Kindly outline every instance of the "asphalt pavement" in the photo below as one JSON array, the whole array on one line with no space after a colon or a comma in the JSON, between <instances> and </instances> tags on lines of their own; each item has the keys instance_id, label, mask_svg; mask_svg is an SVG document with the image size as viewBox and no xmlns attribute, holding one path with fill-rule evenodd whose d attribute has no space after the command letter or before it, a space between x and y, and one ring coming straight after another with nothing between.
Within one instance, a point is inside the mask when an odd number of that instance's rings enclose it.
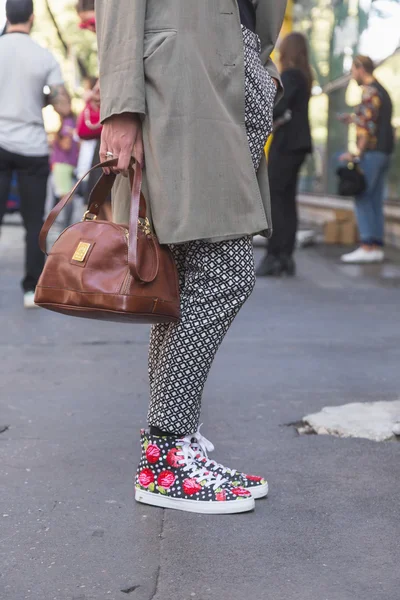
<instances>
[{"instance_id":1,"label":"asphalt pavement","mask_svg":"<svg viewBox=\"0 0 400 600\"><path fill-rule=\"evenodd\" d=\"M357 401L392 400L400 398L400 272L396 254L382 267L339 266L337 249L317 247L298 252L299 276L295 279L261 280L227 336L215 362L203 397L203 433L216 444L215 458L231 467L267 475L271 490L269 499L257 501L255 513L232 516L205 516L163 510L133 503L133 478L139 455L139 429L146 423L147 387L146 362L148 327L127 326L74 319L39 310L23 310L19 282L22 272L22 230L16 226L5 226L0 241L0 426L10 426L0 436L0 599L5 600L239 600L386 600L399 598L400 480L400 444L317 436L299 436L290 424L325 406Z\"/></svg>"}]
</instances>

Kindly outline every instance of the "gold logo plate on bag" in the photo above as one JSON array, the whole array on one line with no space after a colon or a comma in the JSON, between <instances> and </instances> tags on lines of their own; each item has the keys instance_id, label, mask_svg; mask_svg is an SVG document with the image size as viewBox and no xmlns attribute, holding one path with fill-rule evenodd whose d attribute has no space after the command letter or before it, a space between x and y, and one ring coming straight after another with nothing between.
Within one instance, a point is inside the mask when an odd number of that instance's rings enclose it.
<instances>
[{"instance_id":1,"label":"gold logo plate on bag","mask_svg":"<svg viewBox=\"0 0 400 600\"><path fill-rule=\"evenodd\" d=\"M73 260L77 262L83 262L91 246L91 244L86 242L80 242L77 247L72 259Z\"/></svg>"}]
</instances>

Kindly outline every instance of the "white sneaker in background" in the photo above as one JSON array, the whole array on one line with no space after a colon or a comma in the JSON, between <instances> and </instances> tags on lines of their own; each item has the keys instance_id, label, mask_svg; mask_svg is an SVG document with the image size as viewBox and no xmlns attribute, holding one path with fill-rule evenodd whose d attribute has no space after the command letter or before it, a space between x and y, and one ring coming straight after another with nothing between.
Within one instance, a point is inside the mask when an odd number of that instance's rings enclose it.
<instances>
[{"instance_id":1,"label":"white sneaker in background","mask_svg":"<svg viewBox=\"0 0 400 600\"><path fill-rule=\"evenodd\" d=\"M24 306L26 309L35 308L40 308L35 304L34 300L34 296L36 294L32 291L28 291L24 293Z\"/></svg>"},{"instance_id":2,"label":"white sneaker in background","mask_svg":"<svg viewBox=\"0 0 400 600\"><path fill-rule=\"evenodd\" d=\"M366 250L361 247L350 253L345 254L341 256L341 261L344 263L356 264L359 263L378 263L384 261L384 254L383 250L379 249L375 250Z\"/></svg>"},{"instance_id":3,"label":"white sneaker in background","mask_svg":"<svg viewBox=\"0 0 400 600\"><path fill-rule=\"evenodd\" d=\"M375 258L374 262L383 262L385 257L384 252L382 249L374 249L373 252Z\"/></svg>"},{"instance_id":4,"label":"white sneaker in background","mask_svg":"<svg viewBox=\"0 0 400 600\"><path fill-rule=\"evenodd\" d=\"M400 421L394 425L393 428L393 432L396 436L400 436Z\"/></svg>"}]
</instances>

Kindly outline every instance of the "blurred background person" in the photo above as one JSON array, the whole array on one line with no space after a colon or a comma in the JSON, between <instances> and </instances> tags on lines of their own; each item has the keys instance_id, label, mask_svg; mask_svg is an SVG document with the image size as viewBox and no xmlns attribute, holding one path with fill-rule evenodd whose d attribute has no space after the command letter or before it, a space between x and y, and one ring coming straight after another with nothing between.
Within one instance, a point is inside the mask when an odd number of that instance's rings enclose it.
<instances>
[{"instance_id":1,"label":"blurred background person","mask_svg":"<svg viewBox=\"0 0 400 600\"><path fill-rule=\"evenodd\" d=\"M78 118L78 135L84 143L93 143L90 163L81 176L89 169L100 162L100 156L99 156L102 126L100 119L100 89L99 82L97 79L92 90L86 97L86 104L84 109ZM93 171L86 180L84 190L84 199L88 202L90 193L101 176L101 171ZM111 198L100 208L99 218L107 220L112 220Z\"/></svg>"},{"instance_id":2,"label":"blurred background person","mask_svg":"<svg viewBox=\"0 0 400 600\"><path fill-rule=\"evenodd\" d=\"M7 33L0 38L0 226L4 217L12 179L13 171L17 173L20 201L20 210L26 232L25 272L22 284L24 295L24 307L29 308L34 307L34 292L44 264L44 257L38 246L38 236L43 223L49 168L49 148L43 120L44 86L50 86L50 102L56 104L66 93L60 68L54 56L31 39L30 34L34 21L32 0L7 0L6 6L7 26Z\"/></svg>"},{"instance_id":3,"label":"blurred background person","mask_svg":"<svg viewBox=\"0 0 400 600\"><path fill-rule=\"evenodd\" d=\"M90 87L85 92L84 96L85 106L83 110L79 115L77 121L77 133L81 141L81 145L77 173L79 179L95 164L100 162L99 155L99 151L102 128L100 120L100 90L97 78L91 78L89 82ZM95 172L84 181L83 196L86 202L87 201L91 190L99 177L99 174Z\"/></svg>"},{"instance_id":4,"label":"blurred background person","mask_svg":"<svg viewBox=\"0 0 400 600\"><path fill-rule=\"evenodd\" d=\"M98 80L92 89L92 93L88 96L85 108L78 121L78 133L82 139L87 141L96 140L92 156L91 168L100 162L100 158L99 154L100 148L100 142L102 127L100 120L100 86ZM96 32L96 21L95 12L93 8L93 0L79 0L77 10L80 20L80 28ZM84 187L84 196L86 201L88 201L91 191L101 175L102 174L97 171L91 173ZM111 194L107 200L100 209L99 218L112 221ZM81 176L86 172L85 170Z\"/></svg>"},{"instance_id":5,"label":"blurred background person","mask_svg":"<svg viewBox=\"0 0 400 600\"><path fill-rule=\"evenodd\" d=\"M350 152L343 153L338 160L343 161L359 160L366 179L367 187L366 191L356 197L355 203L357 222L359 230L361 245L355 251L345 254L341 257L342 262L349 263L365 263L382 262L384 258L384 201L385 187L390 161L390 157L394 150L394 133L392 125L392 115L393 111L391 98L386 90L374 77L374 62L367 56L358 55L354 60L351 73L357 84L363 88L362 101L353 114L340 115L339 119L344 123L356 125L357 133L357 151L355 155Z\"/></svg>"},{"instance_id":6,"label":"blurred background person","mask_svg":"<svg viewBox=\"0 0 400 600\"><path fill-rule=\"evenodd\" d=\"M95 33L96 29L95 11L93 7L93 0L78 0L77 11L80 18L80 28L89 30Z\"/></svg>"},{"instance_id":7,"label":"blurred background person","mask_svg":"<svg viewBox=\"0 0 400 600\"><path fill-rule=\"evenodd\" d=\"M53 183L56 203L71 191L75 180L75 171L78 163L79 153L79 144L76 131L76 119L72 111L71 100L69 96L61 96L54 106L55 110L59 114L61 121L61 125L53 140L52 146L51 163L52 167ZM66 227L72 223L73 210L74 206L72 201L64 211L64 221L63 226Z\"/></svg>"},{"instance_id":8,"label":"blurred background person","mask_svg":"<svg viewBox=\"0 0 400 600\"><path fill-rule=\"evenodd\" d=\"M279 46L281 75L285 92L283 98L274 108L274 133L268 159L268 167L270 183L273 233L268 242L268 250L257 270L257 276L279 276L284 273L291 276L295 275L295 263L293 257L295 248L298 223L296 196L299 172L307 154L312 152L312 146L308 110L313 78L306 38L300 33L294 32L285 37Z\"/></svg>"}]
</instances>

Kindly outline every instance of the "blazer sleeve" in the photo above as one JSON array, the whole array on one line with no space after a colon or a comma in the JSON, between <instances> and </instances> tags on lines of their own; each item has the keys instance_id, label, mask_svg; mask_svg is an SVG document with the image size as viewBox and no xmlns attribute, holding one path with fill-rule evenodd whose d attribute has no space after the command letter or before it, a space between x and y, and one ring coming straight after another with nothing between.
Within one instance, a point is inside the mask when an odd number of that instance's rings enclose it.
<instances>
[{"instance_id":1,"label":"blazer sleeve","mask_svg":"<svg viewBox=\"0 0 400 600\"><path fill-rule=\"evenodd\" d=\"M147 0L118 0L118 8L114 0L96 0L95 4L96 12L96 24L98 44L101 98L101 122L114 115L125 113L138 113L144 115L146 111L143 56L145 16Z\"/></svg>"},{"instance_id":2,"label":"blazer sleeve","mask_svg":"<svg viewBox=\"0 0 400 600\"><path fill-rule=\"evenodd\" d=\"M286 10L287 0L254 0L256 8L256 32L260 38L261 42L261 59L267 70L271 76L279 81L281 85L277 92L276 103L282 98L283 90L281 79L278 71L270 56L274 49L282 26Z\"/></svg>"}]
</instances>

